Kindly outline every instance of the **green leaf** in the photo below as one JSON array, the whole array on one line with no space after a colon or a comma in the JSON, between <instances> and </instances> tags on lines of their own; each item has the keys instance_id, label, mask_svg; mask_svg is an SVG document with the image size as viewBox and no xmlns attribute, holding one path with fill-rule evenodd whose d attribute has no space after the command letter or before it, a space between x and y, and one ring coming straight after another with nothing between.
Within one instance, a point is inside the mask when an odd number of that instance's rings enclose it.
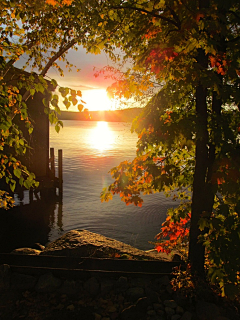
<instances>
[{"instance_id":1,"label":"green leaf","mask_svg":"<svg viewBox=\"0 0 240 320\"><path fill-rule=\"evenodd\" d=\"M58 99L55 99L51 100L51 102L52 106L57 107L58 107Z\"/></svg>"},{"instance_id":2,"label":"green leaf","mask_svg":"<svg viewBox=\"0 0 240 320\"><path fill-rule=\"evenodd\" d=\"M47 98L42 98L44 99L41 101L43 101L43 105L46 107L48 107L49 100L45 99Z\"/></svg>"},{"instance_id":3,"label":"green leaf","mask_svg":"<svg viewBox=\"0 0 240 320\"><path fill-rule=\"evenodd\" d=\"M202 218L199 220L199 229L202 231L209 226L209 224L208 219Z\"/></svg>"},{"instance_id":4,"label":"green leaf","mask_svg":"<svg viewBox=\"0 0 240 320\"><path fill-rule=\"evenodd\" d=\"M40 93L44 93L45 89L43 85L40 83L39 83L35 85L36 90L42 92Z\"/></svg>"},{"instance_id":5,"label":"green leaf","mask_svg":"<svg viewBox=\"0 0 240 320\"><path fill-rule=\"evenodd\" d=\"M55 126L55 130L58 134L60 130L60 128L59 124L56 124Z\"/></svg>"},{"instance_id":6,"label":"green leaf","mask_svg":"<svg viewBox=\"0 0 240 320\"><path fill-rule=\"evenodd\" d=\"M35 92L35 89L31 88L29 91L32 96L34 96Z\"/></svg>"},{"instance_id":7,"label":"green leaf","mask_svg":"<svg viewBox=\"0 0 240 320\"><path fill-rule=\"evenodd\" d=\"M26 189L30 189L32 185L32 184L28 179L26 180L25 180L23 184Z\"/></svg>"},{"instance_id":8,"label":"green leaf","mask_svg":"<svg viewBox=\"0 0 240 320\"><path fill-rule=\"evenodd\" d=\"M10 188L13 193L14 191L16 186L16 182L12 180L11 179Z\"/></svg>"},{"instance_id":9,"label":"green leaf","mask_svg":"<svg viewBox=\"0 0 240 320\"><path fill-rule=\"evenodd\" d=\"M57 87L57 81L55 79L51 79L51 84L53 85L54 89Z\"/></svg>"},{"instance_id":10,"label":"green leaf","mask_svg":"<svg viewBox=\"0 0 240 320\"><path fill-rule=\"evenodd\" d=\"M18 178L20 178L22 173L20 168L17 168L13 170L14 175Z\"/></svg>"}]
</instances>

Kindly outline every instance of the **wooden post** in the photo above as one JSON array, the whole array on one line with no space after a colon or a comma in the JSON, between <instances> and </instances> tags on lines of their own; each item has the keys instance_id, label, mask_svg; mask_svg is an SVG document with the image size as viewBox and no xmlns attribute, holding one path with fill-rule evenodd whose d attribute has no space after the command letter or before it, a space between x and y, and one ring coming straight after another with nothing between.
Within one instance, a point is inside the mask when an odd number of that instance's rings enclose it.
<instances>
[{"instance_id":1,"label":"wooden post","mask_svg":"<svg viewBox=\"0 0 240 320\"><path fill-rule=\"evenodd\" d=\"M55 179L55 163L54 152L54 148L50 148L50 177L51 179Z\"/></svg>"},{"instance_id":2,"label":"wooden post","mask_svg":"<svg viewBox=\"0 0 240 320\"><path fill-rule=\"evenodd\" d=\"M59 228L60 231L63 231L63 226L62 217L63 219L62 206L63 206L61 200L58 205L58 219L57 224Z\"/></svg>"},{"instance_id":3,"label":"wooden post","mask_svg":"<svg viewBox=\"0 0 240 320\"><path fill-rule=\"evenodd\" d=\"M63 170L62 165L63 167L62 156L62 150L60 150L62 149L58 150L58 170L59 186L59 196L62 201L63 189Z\"/></svg>"}]
</instances>

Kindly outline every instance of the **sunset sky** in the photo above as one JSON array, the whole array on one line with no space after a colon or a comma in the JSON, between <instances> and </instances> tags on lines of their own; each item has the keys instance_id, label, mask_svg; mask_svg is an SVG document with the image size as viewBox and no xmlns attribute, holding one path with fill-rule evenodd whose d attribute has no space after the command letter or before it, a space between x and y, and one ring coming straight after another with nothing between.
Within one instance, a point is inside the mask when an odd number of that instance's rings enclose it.
<instances>
[{"instance_id":1,"label":"sunset sky","mask_svg":"<svg viewBox=\"0 0 240 320\"><path fill-rule=\"evenodd\" d=\"M89 54L86 53L85 49L80 47L78 51L70 50L67 56L70 63L73 63L77 68L73 67L71 72L65 71L64 73L64 77L60 77L58 71L54 69L50 69L47 75L52 78L56 79L60 86L69 87L76 90L81 90L83 95L83 99L86 103L86 107L91 111L96 110L111 110L115 109L117 104L116 101L110 101L107 96L106 89L113 81L102 77L94 77L94 66L97 70L111 63L106 54L103 53L99 55ZM77 107L72 106L68 111L77 111ZM61 109L66 110L63 104ZM66 66L62 65L64 70ZM80 68L79 72L75 71Z\"/></svg>"}]
</instances>

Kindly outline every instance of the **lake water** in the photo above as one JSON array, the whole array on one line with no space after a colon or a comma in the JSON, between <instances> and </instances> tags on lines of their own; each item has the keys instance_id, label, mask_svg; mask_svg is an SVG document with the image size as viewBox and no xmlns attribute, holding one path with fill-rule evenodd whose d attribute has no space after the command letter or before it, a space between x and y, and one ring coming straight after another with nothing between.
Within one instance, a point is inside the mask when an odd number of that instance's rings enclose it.
<instances>
[{"instance_id":1,"label":"lake water","mask_svg":"<svg viewBox=\"0 0 240 320\"><path fill-rule=\"evenodd\" d=\"M145 250L153 248L149 241L154 241L154 237L159 231L162 223L165 219L167 210L170 207L176 206L176 203L162 194L156 194L144 196L144 202L141 208L132 205L126 206L117 194L112 200L107 203L101 203L100 198L100 194L103 188L109 185L113 180L108 172L113 167L125 160L131 160L135 157L137 137L136 134L131 134L130 129L131 125L126 123L79 121L67 121L63 121L64 127L58 135L52 126L50 129L50 147L54 147L56 156L58 148L63 150L63 198L62 215L58 215L58 208L55 209L55 216L52 222L49 237L50 242L71 229L84 229L104 235Z\"/></svg>"}]
</instances>

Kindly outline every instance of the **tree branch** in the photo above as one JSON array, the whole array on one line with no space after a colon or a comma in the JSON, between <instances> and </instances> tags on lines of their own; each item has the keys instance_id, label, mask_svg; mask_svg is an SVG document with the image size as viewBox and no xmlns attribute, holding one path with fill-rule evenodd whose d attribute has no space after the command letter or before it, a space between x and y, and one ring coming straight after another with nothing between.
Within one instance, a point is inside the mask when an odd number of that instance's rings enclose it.
<instances>
[{"instance_id":1,"label":"tree branch","mask_svg":"<svg viewBox=\"0 0 240 320\"><path fill-rule=\"evenodd\" d=\"M48 62L40 74L41 75L44 77L54 62L60 57L73 46L77 43L78 39L74 38L76 39L72 39L66 46L61 48Z\"/></svg>"},{"instance_id":2,"label":"tree branch","mask_svg":"<svg viewBox=\"0 0 240 320\"><path fill-rule=\"evenodd\" d=\"M117 9L127 9L135 11L143 12L152 16L156 18L160 19L169 23L177 27L178 30L180 30L181 26L178 22L175 21L161 15L147 10L142 8L133 7L127 6L113 6L110 8Z\"/></svg>"},{"instance_id":3,"label":"tree branch","mask_svg":"<svg viewBox=\"0 0 240 320\"><path fill-rule=\"evenodd\" d=\"M45 76L52 65L59 57L67 51L73 46L77 43L78 39L76 38L74 38L64 47L59 50L48 62L40 74L40 75L44 77ZM28 91L26 91L21 99L26 102L30 95L30 92Z\"/></svg>"}]
</instances>

